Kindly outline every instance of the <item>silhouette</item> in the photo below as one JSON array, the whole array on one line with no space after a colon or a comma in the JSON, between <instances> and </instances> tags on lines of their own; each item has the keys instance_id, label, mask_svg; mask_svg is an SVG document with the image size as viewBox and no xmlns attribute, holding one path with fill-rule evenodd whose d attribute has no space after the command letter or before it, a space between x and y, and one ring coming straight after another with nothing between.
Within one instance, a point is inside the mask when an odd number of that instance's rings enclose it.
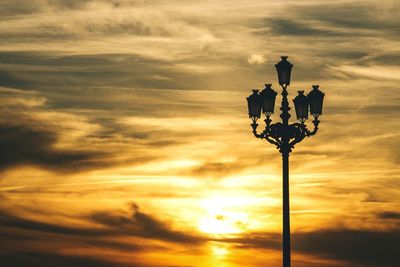
<instances>
[{"instance_id":1,"label":"silhouette","mask_svg":"<svg viewBox=\"0 0 400 267\"><path fill-rule=\"evenodd\" d=\"M275 65L278 75L278 79L282 89L281 117L282 121L272 124L270 117L274 112L275 99L277 94L271 87L271 84L266 84L264 89L261 93L256 89L253 90L253 94L247 98L249 116L252 120L252 125L253 133L256 138L265 139L270 143L276 146L282 155L283 165L283 267L290 267L291 263L290 226L289 184L289 155L296 144L300 142L306 137L314 136L317 132L320 121L318 119L322 112L324 93L320 91L318 85L313 85L311 90L306 97L303 91L298 91L298 95L293 100L295 107L296 117L299 122L289 124L290 112L287 88L290 84L292 66L294 65L287 61L288 56L282 56L280 62ZM266 125L265 129L261 134L257 133L257 121L260 117L262 112L266 117L265 121ZM314 129L310 131L305 124L309 111L313 118Z\"/></svg>"}]
</instances>

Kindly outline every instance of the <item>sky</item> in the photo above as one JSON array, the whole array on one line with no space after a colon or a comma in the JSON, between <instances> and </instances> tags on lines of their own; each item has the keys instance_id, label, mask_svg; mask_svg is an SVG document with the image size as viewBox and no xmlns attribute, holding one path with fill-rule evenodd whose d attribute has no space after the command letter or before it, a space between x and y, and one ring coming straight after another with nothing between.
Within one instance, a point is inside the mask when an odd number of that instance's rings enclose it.
<instances>
[{"instance_id":1,"label":"sky","mask_svg":"<svg viewBox=\"0 0 400 267\"><path fill-rule=\"evenodd\" d=\"M297 144L290 157L291 224L293 265L299 267L399 267L398 245L400 240L400 171L399 167L400 107L400 2L396 0L369 1L275 0L141 0L0 0L0 256L5 266L22 267L56 266L61 267L238 267L281 266L281 156L273 145L253 137L247 112L246 98L254 88L263 88L265 83L272 83L272 88L280 92L274 66L284 54L294 64L289 92L290 106L298 90L309 91L314 83L326 94L319 132ZM279 110L276 106L273 123L279 120Z\"/></svg>"}]
</instances>

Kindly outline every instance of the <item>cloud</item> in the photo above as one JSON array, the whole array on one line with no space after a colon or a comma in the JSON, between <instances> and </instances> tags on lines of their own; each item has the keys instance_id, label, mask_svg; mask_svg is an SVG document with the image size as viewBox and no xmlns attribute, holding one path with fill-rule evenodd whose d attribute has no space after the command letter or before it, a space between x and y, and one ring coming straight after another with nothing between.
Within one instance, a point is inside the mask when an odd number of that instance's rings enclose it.
<instances>
[{"instance_id":1,"label":"cloud","mask_svg":"<svg viewBox=\"0 0 400 267\"><path fill-rule=\"evenodd\" d=\"M215 241L219 241L232 243L236 244L237 247L244 248L255 248L272 249L277 250L281 249L281 235L276 233L256 233L254 234L244 235L244 236L236 238L218 239Z\"/></svg>"},{"instance_id":2,"label":"cloud","mask_svg":"<svg viewBox=\"0 0 400 267\"><path fill-rule=\"evenodd\" d=\"M58 94L70 95L72 90L85 90L88 98L92 96L98 88L105 88L170 89L178 90L203 89L208 86L208 82L203 79L207 73L201 75L187 71L185 66L171 61L154 57L149 57L136 54L91 54L69 55L54 53L22 52L0 52L0 58L3 62L0 66L0 86L25 89L34 89L38 91L54 94L54 88L58 88Z\"/></svg>"},{"instance_id":3,"label":"cloud","mask_svg":"<svg viewBox=\"0 0 400 267\"><path fill-rule=\"evenodd\" d=\"M299 22L296 20L280 19L275 18L271 19L265 19L265 25L267 29L256 31L260 34L270 34L269 31L274 35L302 36L308 36L312 37L319 36L330 36L339 35L343 36L347 34L344 32L336 31L329 29L318 28L318 26L313 26L313 21L305 22Z\"/></svg>"},{"instance_id":4,"label":"cloud","mask_svg":"<svg viewBox=\"0 0 400 267\"><path fill-rule=\"evenodd\" d=\"M0 216L0 221L2 241L11 239L25 241L28 235L35 240L42 242L58 242L63 239L93 247L110 248L114 250L130 250L135 251L147 248L141 244L131 244L119 241L111 242L103 237L134 236L148 240L160 240L179 244L194 245L207 241L226 242L243 249L252 248L259 248L277 250L281 250L281 235L277 233L252 233L241 236L228 238L220 237L216 239L200 237L174 230L166 223L140 210L136 204L131 204L132 212L129 216L116 212L97 212L90 215L86 219L104 227L75 227L58 225L19 217L3 212ZM327 229L308 232L296 232L292 234L293 251L312 255L322 259L336 260L349 263L349 266L360 264L367 266L391 267L398 266L399 262L396 249L400 234L399 230L385 231L336 229ZM6 249L7 260L19 264L17 257L20 253L12 254ZM398 213L383 214L379 217L398 218ZM36 264L30 256L22 260L27 264ZM52 259L51 255L58 255L56 251L45 252L49 255L48 261ZM86 257L77 258L77 264L84 264ZM44 252L22 252L20 255L39 254ZM61 255L73 259L75 255ZM92 258L97 261L102 259ZM56 235L53 239L51 235Z\"/></svg>"},{"instance_id":5,"label":"cloud","mask_svg":"<svg viewBox=\"0 0 400 267\"><path fill-rule=\"evenodd\" d=\"M400 231L386 232L379 232L359 230L333 230L331 231L321 231L306 233L295 233L293 237L293 250L297 249L302 252L333 259L352 262L362 264L365 266L375 266L390 267L399 266L400 262L397 256L397 244L400 239Z\"/></svg>"},{"instance_id":6,"label":"cloud","mask_svg":"<svg viewBox=\"0 0 400 267\"><path fill-rule=\"evenodd\" d=\"M241 169L242 169L238 161L234 161L236 162L206 162L198 166L196 166L189 172L193 175L207 176L208 175L218 176L222 175L223 176L230 173L233 173Z\"/></svg>"},{"instance_id":7,"label":"cloud","mask_svg":"<svg viewBox=\"0 0 400 267\"><path fill-rule=\"evenodd\" d=\"M177 144L171 137L155 140L151 139L148 132L140 129L124 129L116 120L110 118L119 113L116 111L112 114L105 110L110 107L101 105L94 111L80 113L75 111L74 107L70 107L68 100L63 103L55 103L54 98L49 101L42 92L23 89L0 88L1 95L0 100L2 115L0 119L0 140L1 154L0 169L3 170L31 165L53 171L62 174L106 168L119 165L128 165L132 166L153 160L158 157L155 153L148 153L147 145L161 147ZM124 105L130 105L130 99L125 99Z\"/></svg>"},{"instance_id":8,"label":"cloud","mask_svg":"<svg viewBox=\"0 0 400 267\"><path fill-rule=\"evenodd\" d=\"M30 15L45 12L51 10L51 11L64 10L77 10L86 8L90 7L90 4L94 5L93 4L101 2L105 4L108 3L112 6L116 6L115 4L122 2L121 0L117 1L87 0L35 0L27 2L23 0L3 0L0 4L0 16L10 17L20 15Z\"/></svg>"},{"instance_id":9,"label":"cloud","mask_svg":"<svg viewBox=\"0 0 400 267\"><path fill-rule=\"evenodd\" d=\"M23 234L24 230L67 236L73 236L82 237L82 241L88 241L92 238L127 236L132 236L150 239L186 244L195 244L204 241L202 237L189 234L171 229L170 225L146 213L142 212L136 204L132 204L132 212L130 216L116 212L97 212L90 214L86 217L80 219L85 219L90 222L91 221L104 227L76 227L59 225L48 222L43 222L17 216L3 211L0 215L0 225L5 228L9 228L16 229L20 231L17 236ZM110 243L105 243L106 246Z\"/></svg>"},{"instance_id":10,"label":"cloud","mask_svg":"<svg viewBox=\"0 0 400 267\"><path fill-rule=\"evenodd\" d=\"M5 250L5 251L0 252L0 256L2 259L2 263L7 266L20 267L40 267L47 266L70 267L72 266L77 267L124 267L133 266L130 264L126 264L115 262L112 259L108 260L96 258L90 256L70 255L65 255L47 252L39 252L17 251L9 251ZM135 264L136 267L143 267L148 265L143 265L136 263Z\"/></svg>"},{"instance_id":11,"label":"cloud","mask_svg":"<svg viewBox=\"0 0 400 267\"><path fill-rule=\"evenodd\" d=\"M387 219L400 220L400 212L390 211L384 211L386 212L382 212L378 213L377 217L383 219Z\"/></svg>"},{"instance_id":12,"label":"cloud","mask_svg":"<svg viewBox=\"0 0 400 267\"><path fill-rule=\"evenodd\" d=\"M339 73L341 72L346 74L352 77L362 77L368 79L374 79L379 81L383 79L386 79L395 81L399 81L400 79L396 74L399 72L400 69L397 65L396 67L392 66L378 66L380 65L372 66L358 66L343 65L331 68L335 71Z\"/></svg>"},{"instance_id":13,"label":"cloud","mask_svg":"<svg viewBox=\"0 0 400 267\"><path fill-rule=\"evenodd\" d=\"M253 64L262 64L266 62L266 60L264 56L265 55L259 54L251 54L248 58L248 63L252 65Z\"/></svg>"},{"instance_id":14,"label":"cloud","mask_svg":"<svg viewBox=\"0 0 400 267\"><path fill-rule=\"evenodd\" d=\"M180 245L195 245L205 240L201 237L171 229L170 225L139 209L136 204L132 204L132 210L130 215L117 212L97 212L78 218L85 221L84 225L68 225L34 219L26 218L12 214L3 210L0 213L0 242L2 261L8 263L12 266L24 266L33 267L46 265L53 266L95 266L148 266L137 259L131 259L125 264L103 255L98 251L103 251L107 253L122 253L135 254L145 250L152 250L162 249L161 245L151 244L151 240L168 242ZM88 251L93 251L90 256L74 251L65 251L65 244ZM19 245L7 246L3 245L11 242L15 244L16 239Z\"/></svg>"},{"instance_id":15,"label":"cloud","mask_svg":"<svg viewBox=\"0 0 400 267\"><path fill-rule=\"evenodd\" d=\"M148 214L142 212L136 204L131 204L132 212L132 216L130 217L122 216L110 213L102 212L91 214L90 218L94 221L113 228L120 229L129 235L130 234L146 238L182 243L197 243L202 240L200 237L173 230L165 223Z\"/></svg>"},{"instance_id":16,"label":"cloud","mask_svg":"<svg viewBox=\"0 0 400 267\"><path fill-rule=\"evenodd\" d=\"M69 88L94 87L99 86L104 87L109 86L149 88L165 88L176 87L179 85L172 82L172 76L177 76L177 71L167 62L159 60L132 55L79 55L67 56L42 53L20 52L2 52L0 57L3 59L3 70L0 70L0 74L8 79L2 79L1 85L6 87L23 88L37 88L43 91L52 91L56 88ZM156 75L166 77L166 79L157 79Z\"/></svg>"},{"instance_id":17,"label":"cloud","mask_svg":"<svg viewBox=\"0 0 400 267\"><path fill-rule=\"evenodd\" d=\"M22 165L28 165L32 164L55 170L71 171L93 167L93 164L97 165L100 163L95 163L92 159L99 159L103 153L82 150L58 149L54 147L57 141L57 135L55 132L32 129L22 126L10 126L0 125L0 170Z\"/></svg>"},{"instance_id":18,"label":"cloud","mask_svg":"<svg viewBox=\"0 0 400 267\"><path fill-rule=\"evenodd\" d=\"M320 230L309 232L298 232L292 233L292 251L312 255L324 259L336 260L350 264L345 266L358 266L358 264L365 266L394 267L399 265L400 261L397 255L397 244L400 239L400 231L395 230L386 232L363 230L332 229L330 230ZM236 243L238 247L247 247L281 250L281 234L267 233L259 234L255 234L242 237L222 240L219 241Z\"/></svg>"},{"instance_id":19,"label":"cloud","mask_svg":"<svg viewBox=\"0 0 400 267\"><path fill-rule=\"evenodd\" d=\"M367 56L363 57L360 63L360 65L373 65L394 66L399 66L400 64L400 56L399 51L383 51L385 52L374 54Z\"/></svg>"},{"instance_id":20,"label":"cloud","mask_svg":"<svg viewBox=\"0 0 400 267\"><path fill-rule=\"evenodd\" d=\"M46 222L42 222L34 220L19 217L4 211L0 215L0 224L5 232L8 232L4 230L7 229L12 228L20 230L26 230L46 233L62 235L80 236L91 237L103 235L108 235L113 232L108 231L110 230L102 230L86 228L79 228L64 226L59 225Z\"/></svg>"},{"instance_id":21,"label":"cloud","mask_svg":"<svg viewBox=\"0 0 400 267\"><path fill-rule=\"evenodd\" d=\"M236 158L224 161L219 161L210 159L210 161L200 162L182 173L203 177L212 177L217 178L225 177L230 174L237 174L245 170L255 166L266 165L271 165L271 163L265 158L265 154L263 154L264 157L249 157L238 155Z\"/></svg>"},{"instance_id":22,"label":"cloud","mask_svg":"<svg viewBox=\"0 0 400 267\"><path fill-rule=\"evenodd\" d=\"M0 15L4 17L11 16L27 14L38 12L40 9L38 5L37 1L32 1L26 2L22 0L13 1L7 0L0 2ZM17 5L16 2L20 2Z\"/></svg>"},{"instance_id":23,"label":"cloud","mask_svg":"<svg viewBox=\"0 0 400 267\"><path fill-rule=\"evenodd\" d=\"M357 3L350 2L346 3L326 3L322 4L297 6L297 7L291 10L296 13L297 17L301 19L307 19L316 21L320 23L324 23L327 27L338 30L343 30L354 35L361 34L363 35L382 34L388 37L398 32L399 21L394 18L398 17L398 11L400 6L393 1L394 5L390 8L382 9L385 4L380 5L368 2L361 1ZM387 3L391 1L386 1Z\"/></svg>"}]
</instances>

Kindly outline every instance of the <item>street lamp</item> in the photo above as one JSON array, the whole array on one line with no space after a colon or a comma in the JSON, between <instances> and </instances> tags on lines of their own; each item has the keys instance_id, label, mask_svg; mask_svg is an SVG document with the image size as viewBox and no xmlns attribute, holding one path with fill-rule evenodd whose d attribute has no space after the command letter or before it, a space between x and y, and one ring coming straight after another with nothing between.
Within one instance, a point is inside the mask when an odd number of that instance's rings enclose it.
<instances>
[{"instance_id":1,"label":"street lamp","mask_svg":"<svg viewBox=\"0 0 400 267\"><path fill-rule=\"evenodd\" d=\"M290 243L290 233L289 178L289 155L296 144L302 141L305 137L309 137L317 133L319 122L318 118L322 113L324 94L319 89L319 85L312 85L313 88L308 95L304 95L304 91L298 91L298 95L293 100L295 106L296 116L299 122L289 124L290 112L287 88L290 84L291 72L293 65L287 60L288 56L281 56L282 60L275 65L278 75L278 81L282 88L282 100L280 109L282 112L280 115L282 122L271 124L270 116L274 113L274 108L275 98L277 93L271 88L271 84L266 84L266 87L260 94L258 90L253 90L253 94L247 98L248 102L249 117L252 118L253 123L251 125L253 133L256 138L264 139L276 146L279 151L282 155L283 167L283 247L283 267L290 267L291 262ZM261 116L261 111L266 115L265 121L266 125L265 130L261 133L257 133L258 124L256 122ZM304 123L308 118L308 111L314 118L313 122L314 128L311 132Z\"/></svg>"},{"instance_id":2,"label":"street lamp","mask_svg":"<svg viewBox=\"0 0 400 267\"><path fill-rule=\"evenodd\" d=\"M260 118L261 112L261 101L259 93L259 90L255 89L253 89L253 94L248 97L247 96L248 106L249 118L250 118L255 122Z\"/></svg>"},{"instance_id":3,"label":"street lamp","mask_svg":"<svg viewBox=\"0 0 400 267\"><path fill-rule=\"evenodd\" d=\"M296 116L299 121L303 124L308 118L309 103L308 98L304 95L304 91L298 91L298 96L296 96L293 100L295 106Z\"/></svg>"},{"instance_id":4,"label":"street lamp","mask_svg":"<svg viewBox=\"0 0 400 267\"><path fill-rule=\"evenodd\" d=\"M283 56L282 55L281 60L278 64L275 65L278 75L279 84L282 86L286 86L290 85L291 74L291 70L293 66L294 65L287 61L288 56Z\"/></svg>"}]
</instances>

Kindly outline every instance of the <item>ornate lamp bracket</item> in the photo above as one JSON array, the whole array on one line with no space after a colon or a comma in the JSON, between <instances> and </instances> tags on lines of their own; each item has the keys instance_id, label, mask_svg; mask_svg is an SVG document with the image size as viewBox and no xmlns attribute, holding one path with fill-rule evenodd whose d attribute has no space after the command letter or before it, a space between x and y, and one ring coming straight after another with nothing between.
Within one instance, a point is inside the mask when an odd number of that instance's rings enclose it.
<instances>
[{"instance_id":1,"label":"ornate lamp bracket","mask_svg":"<svg viewBox=\"0 0 400 267\"><path fill-rule=\"evenodd\" d=\"M307 137L312 136L316 134L318 130L318 126L320 121L315 118L313 122L314 128L311 132L304 123L294 123L289 125L285 125L281 122L270 124L271 120L270 121L269 117L265 120L266 124L266 128L260 135L256 130L258 125L255 121L251 125L253 129L253 133L255 137L262 139L266 139L270 143L276 146L279 151L283 154L289 154L292 150L296 144L300 142Z\"/></svg>"},{"instance_id":2,"label":"ornate lamp bracket","mask_svg":"<svg viewBox=\"0 0 400 267\"><path fill-rule=\"evenodd\" d=\"M264 137L264 133L259 134L257 133L257 129L258 125L254 119L252 125L251 123L252 131L253 133L256 138L258 138L263 139Z\"/></svg>"}]
</instances>

